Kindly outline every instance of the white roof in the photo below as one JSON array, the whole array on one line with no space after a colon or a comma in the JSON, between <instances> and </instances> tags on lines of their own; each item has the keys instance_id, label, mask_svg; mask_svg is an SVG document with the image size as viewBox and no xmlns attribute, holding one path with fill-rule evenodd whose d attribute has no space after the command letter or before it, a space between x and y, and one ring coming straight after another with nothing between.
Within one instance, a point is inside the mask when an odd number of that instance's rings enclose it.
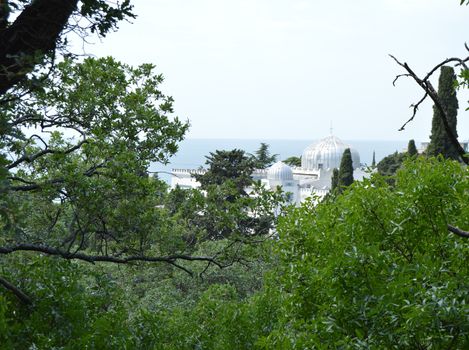
<instances>
[{"instance_id":1,"label":"white roof","mask_svg":"<svg viewBox=\"0 0 469 350\"><path fill-rule=\"evenodd\" d=\"M350 148L352 157L353 166L354 170L360 166L360 160L359 153L334 135L331 135L307 147L303 152L301 160L302 168L311 170L316 169L328 169L339 168L342 156L345 149Z\"/></svg>"},{"instance_id":2,"label":"white roof","mask_svg":"<svg viewBox=\"0 0 469 350\"><path fill-rule=\"evenodd\" d=\"M267 179L269 180L282 181L286 181L293 180L293 172L291 168L291 167L280 161L278 161L269 168L267 174Z\"/></svg>"}]
</instances>

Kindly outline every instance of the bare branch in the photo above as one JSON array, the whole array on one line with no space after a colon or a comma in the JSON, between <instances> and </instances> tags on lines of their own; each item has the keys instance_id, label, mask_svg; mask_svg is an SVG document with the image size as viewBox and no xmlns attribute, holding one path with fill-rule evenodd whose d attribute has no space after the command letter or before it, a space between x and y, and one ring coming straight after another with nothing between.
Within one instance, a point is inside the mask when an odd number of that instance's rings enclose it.
<instances>
[{"instance_id":1,"label":"bare branch","mask_svg":"<svg viewBox=\"0 0 469 350\"><path fill-rule=\"evenodd\" d=\"M401 75L397 75L393 81L392 83L394 87L395 85L396 87L396 83L399 78L404 77L410 77L410 74L399 74Z\"/></svg>"},{"instance_id":2,"label":"bare branch","mask_svg":"<svg viewBox=\"0 0 469 350\"><path fill-rule=\"evenodd\" d=\"M465 68L463 69L468 69L467 64L466 66L465 62L469 61L469 57L467 57L463 59L457 58L450 58L443 61L437 65L428 73L427 74L423 80L423 81L427 81L437 70L446 64L453 62L458 62L456 65L456 66L461 65Z\"/></svg>"},{"instance_id":3,"label":"bare branch","mask_svg":"<svg viewBox=\"0 0 469 350\"><path fill-rule=\"evenodd\" d=\"M416 83L425 91L425 95L428 95L433 101L435 106L440 112L442 117L441 118L445 131L450 141L457 151L461 159L464 163L469 165L469 159L465 157L466 152L459 142L451 129L450 125L449 125L447 112L437 93L429 79L436 70L446 63L456 61L462 64L469 60L469 57L465 59L460 59L452 58L444 61L436 66L426 75L424 79L420 79L414 71L409 67L407 63L403 63L398 60L393 55L389 55L395 62L406 70L409 76L413 78ZM426 96L416 104L414 106L414 114L409 121L413 119L416 111L415 106L418 106L426 97ZM403 125L400 130L403 130L403 128L408 122Z\"/></svg>"},{"instance_id":4,"label":"bare branch","mask_svg":"<svg viewBox=\"0 0 469 350\"><path fill-rule=\"evenodd\" d=\"M428 94L426 92L425 94L420 101L415 104L413 104L409 107L413 108L413 113L410 119L405 122L398 131L403 131L407 125L409 123L415 118L416 114L421 103L427 98Z\"/></svg>"}]
</instances>

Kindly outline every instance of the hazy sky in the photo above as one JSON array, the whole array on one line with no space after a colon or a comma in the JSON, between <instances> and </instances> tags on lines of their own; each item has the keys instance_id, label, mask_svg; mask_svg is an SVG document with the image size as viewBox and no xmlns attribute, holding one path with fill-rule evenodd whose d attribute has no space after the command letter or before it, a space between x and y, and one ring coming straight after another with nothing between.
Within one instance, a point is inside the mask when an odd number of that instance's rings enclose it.
<instances>
[{"instance_id":1,"label":"hazy sky","mask_svg":"<svg viewBox=\"0 0 469 350\"><path fill-rule=\"evenodd\" d=\"M459 5L459 0L195 0L133 0L138 17L132 24L122 23L118 31L110 35L101 42L86 46L86 52L99 56L110 55L133 65L150 61L165 77L164 92L174 97L176 114L192 124L188 137L195 138L316 139L327 135L332 121L335 134L344 139L424 140L428 138L431 124L431 103L427 103L413 123L403 133L396 130L411 116L410 104L419 100L422 94L413 81L403 79L393 88L393 77L403 71L387 56L390 52L422 74L447 57L469 55L463 44L469 40L469 7ZM461 139L469 139L469 119L466 111L468 95L459 94L460 107L458 131Z\"/></svg>"}]
</instances>

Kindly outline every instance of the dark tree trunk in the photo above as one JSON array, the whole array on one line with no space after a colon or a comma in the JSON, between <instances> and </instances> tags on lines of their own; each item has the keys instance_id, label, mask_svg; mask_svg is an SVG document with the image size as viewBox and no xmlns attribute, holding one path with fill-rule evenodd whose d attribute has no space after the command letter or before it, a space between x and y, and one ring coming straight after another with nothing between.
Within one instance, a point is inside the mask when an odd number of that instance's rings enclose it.
<instances>
[{"instance_id":1,"label":"dark tree trunk","mask_svg":"<svg viewBox=\"0 0 469 350\"><path fill-rule=\"evenodd\" d=\"M40 62L43 55L54 50L58 39L66 26L71 15L76 8L78 0L36 0L26 7L13 23L9 26L0 30L0 95L5 93L9 89L24 78L28 72L32 70L36 64Z\"/></svg>"}]
</instances>

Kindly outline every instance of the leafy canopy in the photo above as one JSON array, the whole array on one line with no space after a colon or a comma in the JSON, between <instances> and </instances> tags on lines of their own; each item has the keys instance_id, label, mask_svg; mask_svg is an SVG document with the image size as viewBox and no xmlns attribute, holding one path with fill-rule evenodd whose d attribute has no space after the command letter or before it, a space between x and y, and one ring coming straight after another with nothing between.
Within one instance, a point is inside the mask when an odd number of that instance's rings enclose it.
<instances>
[{"instance_id":1,"label":"leafy canopy","mask_svg":"<svg viewBox=\"0 0 469 350\"><path fill-rule=\"evenodd\" d=\"M260 169L264 169L276 162L278 155L276 154L271 155L269 149L269 145L263 142L262 142L258 150L255 151L254 158L256 168Z\"/></svg>"},{"instance_id":2,"label":"leafy canopy","mask_svg":"<svg viewBox=\"0 0 469 350\"><path fill-rule=\"evenodd\" d=\"M11 93L10 100L0 112L6 132L1 140L3 152L3 185L1 196L4 235L0 239L0 244L21 250L21 244L34 242L39 245L61 250L56 255L65 256L71 252L93 251L105 256L126 253L142 254L150 247L159 244L167 227L157 209L160 199L155 194L161 192L161 183L148 177L145 172L151 161L165 162L177 149L177 144L183 137L188 125L172 117L172 98L164 95L159 88L163 77L154 73L154 67L148 64L133 68L109 58L93 59L89 58L80 63L68 58L60 63L55 71L42 82L41 87L21 97ZM7 249L4 253L13 252Z\"/></svg>"}]
</instances>

